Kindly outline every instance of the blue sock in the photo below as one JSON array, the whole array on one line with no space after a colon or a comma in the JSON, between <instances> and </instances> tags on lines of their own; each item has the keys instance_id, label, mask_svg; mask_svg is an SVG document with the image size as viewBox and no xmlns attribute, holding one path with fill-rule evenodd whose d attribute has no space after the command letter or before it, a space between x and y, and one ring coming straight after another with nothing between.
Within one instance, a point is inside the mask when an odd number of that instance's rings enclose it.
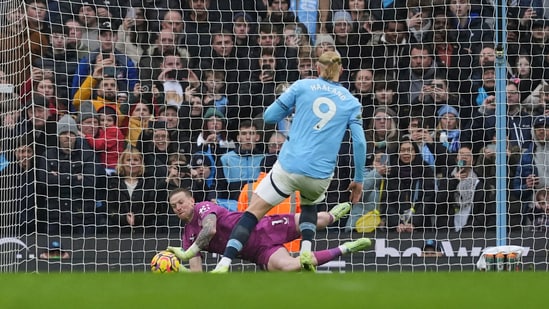
<instances>
[{"instance_id":1,"label":"blue sock","mask_svg":"<svg viewBox=\"0 0 549 309\"><path fill-rule=\"evenodd\" d=\"M243 246L247 243L251 232L254 229L258 222L258 219L252 213L248 212L244 212L237 224L233 229L226 247L225 251L223 255L230 259L234 259L238 253L242 250Z\"/></svg>"}]
</instances>

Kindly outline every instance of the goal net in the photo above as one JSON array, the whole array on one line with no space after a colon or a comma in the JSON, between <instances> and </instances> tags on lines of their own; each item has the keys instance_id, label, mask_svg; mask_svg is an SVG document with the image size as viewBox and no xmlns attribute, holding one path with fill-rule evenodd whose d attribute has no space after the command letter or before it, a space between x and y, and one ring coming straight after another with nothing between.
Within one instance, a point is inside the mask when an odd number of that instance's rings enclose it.
<instances>
[{"instance_id":1,"label":"goal net","mask_svg":"<svg viewBox=\"0 0 549 309\"><path fill-rule=\"evenodd\" d=\"M549 7L526 7L507 2L503 17L492 0L335 1L312 0L215 1L211 0L158 1L154 0L29 0L0 2L0 130L0 271L148 271L151 257L168 246L181 246L185 227L167 202L171 190L188 187L196 202L213 201L231 211L245 211L254 186L270 170L291 129L291 116L273 125L262 122L262 112L297 80L318 77L316 61L324 51L338 51L343 62L340 83L362 104L362 120L367 143L366 166L355 167L350 132L340 141L325 141L339 148L337 163L325 200L316 207L324 212L349 199L347 188L357 168L365 169L364 195L347 217L316 233L315 250L330 248L360 237L373 238L373 248L339 258L319 268L324 271L472 271L487 248L504 245L521 247L522 270L547 270L549 158L549 43ZM274 214L300 212L300 195L294 194L273 210ZM212 270L221 255L203 252L203 270ZM239 259L232 271L258 271L258 266ZM286 244L293 255L299 250L299 242Z\"/></svg>"}]
</instances>

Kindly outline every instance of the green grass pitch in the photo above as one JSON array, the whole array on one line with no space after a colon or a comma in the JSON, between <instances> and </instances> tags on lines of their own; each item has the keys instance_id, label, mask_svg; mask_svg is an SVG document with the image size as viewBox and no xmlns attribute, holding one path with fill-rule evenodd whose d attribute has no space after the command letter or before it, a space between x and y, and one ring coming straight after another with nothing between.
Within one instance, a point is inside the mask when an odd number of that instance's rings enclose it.
<instances>
[{"instance_id":1,"label":"green grass pitch","mask_svg":"<svg viewBox=\"0 0 549 309\"><path fill-rule=\"evenodd\" d=\"M97 308L101 309L112 308L270 308L284 309L295 308L515 308L542 308L548 303L545 298L549 276L544 272L498 273L466 272L421 272L385 273L363 272L365 273L325 274L293 273L233 273L222 275L205 273L199 274L106 273L4 274L0 275L0 309L21 308Z\"/></svg>"}]
</instances>

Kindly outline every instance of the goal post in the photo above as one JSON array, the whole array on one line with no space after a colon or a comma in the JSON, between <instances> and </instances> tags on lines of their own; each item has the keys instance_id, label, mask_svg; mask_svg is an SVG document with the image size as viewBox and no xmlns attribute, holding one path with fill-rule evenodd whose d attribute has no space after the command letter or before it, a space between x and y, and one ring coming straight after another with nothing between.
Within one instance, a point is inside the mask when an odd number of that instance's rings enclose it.
<instances>
[{"instance_id":1,"label":"goal post","mask_svg":"<svg viewBox=\"0 0 549 309\"><path fill-rule=\"evenodd\" d=\"M549 8L497 7L485 0L341 1L276 0L272 1L33 0L0 2L0 272L110 271L148 272L151 257L168 246L180 246L184 226L168 204L169 191L179 187L189 187L196 201L213 200L232 211L245 209L255 181L263 178L273 165L276 154L291 137L291 116L274 125L263 123L262 112L299 79L318 78L317 59L322 52L333 49L341 55L343 68L339 81L362 106L362 119L367 142L366 167L354 166L351 136L347 133L341 142L325 141L340 149L332 181L318 211L326 211L350 198L347 189L356 168L365 168L364 195L345 218L316 233L315 250L332 248L362 236L374 239L372 248L340 258L320 267L318 271L337 272L384 271L477 271L477 261L494 246L522 246L522 270L548 271L547 236L549 210L547 165L549 137L549 34ZM221 254L203 252L204 270L212 270ZM255 264L237 260L232 271L261 271ZM300 212L298 194L290 199L283 211ZM503 55L498 45L505 42Z\"/></svg>"}]
</instances>

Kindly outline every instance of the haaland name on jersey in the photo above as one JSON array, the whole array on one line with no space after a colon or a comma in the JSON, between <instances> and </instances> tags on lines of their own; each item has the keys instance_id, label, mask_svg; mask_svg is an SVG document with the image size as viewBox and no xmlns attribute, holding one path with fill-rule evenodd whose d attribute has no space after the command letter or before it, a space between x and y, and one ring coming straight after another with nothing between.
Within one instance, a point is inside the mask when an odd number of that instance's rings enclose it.
<instances>
[{"instance_id":1,"label":"haaland name on jersey","mask_svg":"<svg viewBox=\"0 0 549 309\"><path fill-rule=\"evenodd\" d=\"M314 91L325 91L330 92L335 95L341 100L347 100L347 96L345 96L339 89L329 86L331 85L326 84L322 84L318 83L319 84L314 84L310 86L311 90Z\"/></svg>"}]
</instances>

